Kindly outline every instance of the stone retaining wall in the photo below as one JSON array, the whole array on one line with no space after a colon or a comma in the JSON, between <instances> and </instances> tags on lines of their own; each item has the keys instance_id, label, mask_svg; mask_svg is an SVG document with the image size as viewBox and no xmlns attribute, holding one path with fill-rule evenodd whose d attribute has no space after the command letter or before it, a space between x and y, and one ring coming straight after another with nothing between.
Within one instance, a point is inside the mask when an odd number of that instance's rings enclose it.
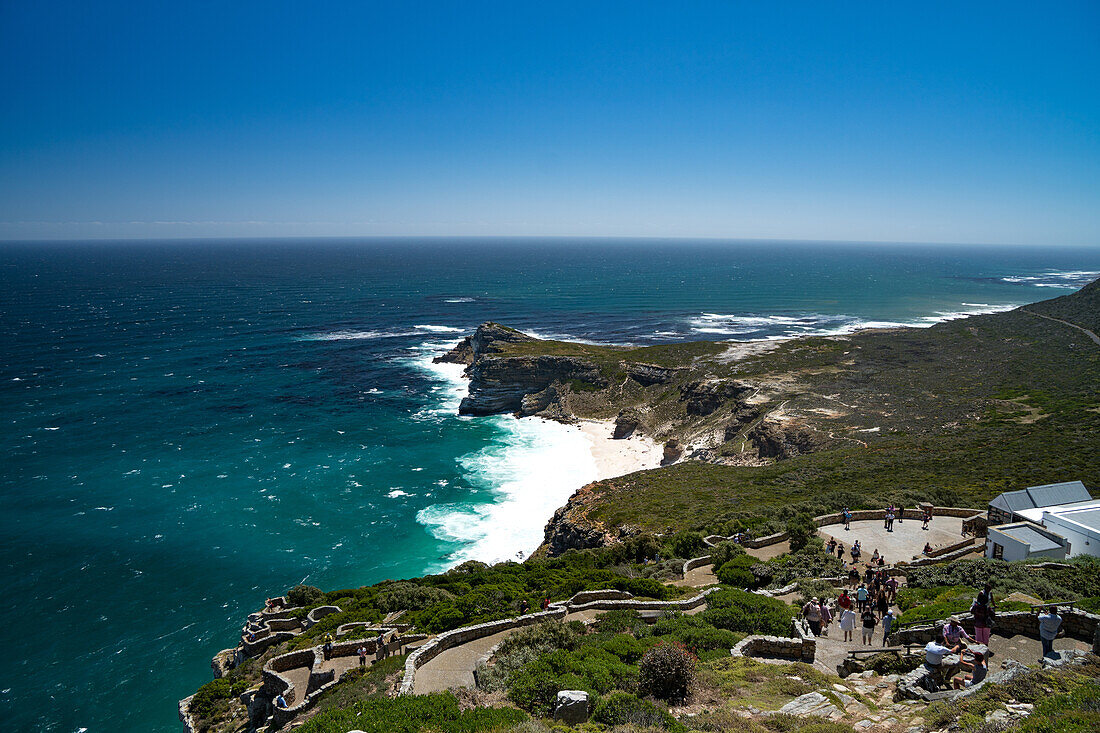
<instances>
[{"instance_id":1,"label":"stone retaining wall","mask_svg":"<svg viewBox=\"0 0 1100 733\"><path fill-rule=\"evenodd\" d=\"M928 558L937 558L956 551L963 548L972 548L975 543L975 538L969 537L958 542L935 548L930 553L925 553Z\"/></svg>"},{"instance_id":2,"label":"stone retaining wall","mask_svg":"<svg viewBox=\"0 0 1100 733\"><path fill-rule=\"evenodd\" d=\"M611 589L605 589L603 590L583 591L576 594L570 600L571 604L580 604L594 601L609 600L628 600L634 598L633 594L626 591Z\"/></svg>"},{"instance_id":3,"label":"stone retaining wall","mask_svg":"<svg viewBox=\"0 0 1100 733\"><path fill-rule=\"evenodd\" d=\"M998 612L992 631L999 636L1010 636L1021 635L1038 639L1038 622L1036 613L1030 611ZM1067 635L1073 638L1091 643L1094 639L1097 627L1100 623L1100 615L1075 609L1061 613L1063 620L1062 627ZM926 644L935 638L937 626L942 625L943 619L938 622L909 627L898 630L891 634L889 641L890 645L907 644ZM974 630L972 614L960 612L957 616L965 629L973 635Z\"/></svg>"},{"instance_id":4,"label":"stone retaining wall","mask_svg":"<svg viewBox=\"0 0 1100 733\"><path fill-rule=\"evenodd\" d=\"M706 555L690 559L685 562L682 569L682 575L686 575L690 570L710 564L711 564L711 555Z\"/></svg>"},{"instance_id":5,"label":"stone retaining wall","mask_svg":"<svg viewBox=\"0 0 1100 733\"><path fill-rule=\"evenodd\" d=\"M764 635L755 635L747 637L735 645L731 650L731 656L751 657L756 656L788 659L812 664L816 653L816 640L812 632L797 619L792 619L792 637L788 638Z\"/></svg>"}]
</instances>

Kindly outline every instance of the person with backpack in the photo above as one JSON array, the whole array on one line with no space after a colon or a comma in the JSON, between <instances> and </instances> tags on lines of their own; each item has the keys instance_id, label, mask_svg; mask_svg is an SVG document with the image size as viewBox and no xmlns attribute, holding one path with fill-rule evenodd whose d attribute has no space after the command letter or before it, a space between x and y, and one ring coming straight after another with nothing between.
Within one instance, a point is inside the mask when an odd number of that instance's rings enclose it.
<instances>
[{"instance_id":1,"label":"person with backpack","mask_svg":"<svg viewBox=\"0 0 1100 733\"><path fill-rule=\"evenodd\" d=\"M861 617L862 621L862 638L864 645L871 645L874 631L877 624L878 620L874 612L868 607L863 612Z\"/></svg>"}]
</instances>

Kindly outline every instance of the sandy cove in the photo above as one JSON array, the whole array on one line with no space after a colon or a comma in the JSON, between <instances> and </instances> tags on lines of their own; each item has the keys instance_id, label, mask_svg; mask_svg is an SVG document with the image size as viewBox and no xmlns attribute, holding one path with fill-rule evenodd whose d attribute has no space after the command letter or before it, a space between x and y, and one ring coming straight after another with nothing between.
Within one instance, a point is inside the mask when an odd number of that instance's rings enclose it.
<instances>
[{"instance_id":1,"label":"sandy cove","mask_svg":"<svg viewBox=\"0 0 1100 733\"><path fill-rule=\"evenodd\" d=\"M613 439L614 423L610 421L582 420L578 423L578 427L590 442L590 450L596 464L597 480L607 479L642 470L659 467L663 456L663 446L648 436L637 435L624 439Z\"/></svg>"}]
</instances>

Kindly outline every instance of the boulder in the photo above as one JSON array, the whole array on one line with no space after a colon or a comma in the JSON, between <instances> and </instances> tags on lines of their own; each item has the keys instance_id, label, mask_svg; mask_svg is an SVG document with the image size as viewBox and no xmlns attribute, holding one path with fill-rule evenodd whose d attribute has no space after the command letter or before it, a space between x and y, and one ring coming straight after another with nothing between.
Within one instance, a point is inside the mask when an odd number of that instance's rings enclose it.
<instances>
[{"instance_id":1,"label":"boulder","mask_svg":"<svg viewBox=\"0 0 1100 733\"><path fill-rule=\"evenodd\" d=\"M614 425L613 439L623 439L631 437L640 424L641 419L639 413L635 410L629 408L625 408L619 412Z\"/></svg>"},{"instance_id":2,"label":"boulder","mask_svg":"<svg viewBox=\"0 0 1100 733\"><path fill-rule=\"evenodd\" d=\"M812 692L803 695L791 701L782 707L778 712L795 716L807 716L838 717L842 714L838 707L820 692Z\"/></svg>"},{"instance_id":3,"label":"boulder","mask_svg":"<svg viewBox=\"0 0 1100 733\"><path fill-rule=\"evenodd\" d=\"M754 386L736 380L726 379L706 379L689 382L681 388L680 400L687 403L685 407L687 414L704 416L712 413L725 402L742 396L754 390Z\"/></svg>"},{"instance_id":4,"label":"boulder","mask_svg":"<svg viewBox=\"0 0 1100 733\"><path fill-rule=\"evenodd\" d=\"M669 465L676 462L683 454L683 447L677 439L671 438L665 443L661 465Z\"/></svg>"},{"instance_id":5,"label":"boulder","mask_svg":"<svg viewBox=\"0 0 1100 733\"><path fill-rule=\"evenodd\" d=\"M552 719L571 725L584 724L588 719L588 693L584 691L570 690L558 691Z\"/></svg>"}]
</instances>

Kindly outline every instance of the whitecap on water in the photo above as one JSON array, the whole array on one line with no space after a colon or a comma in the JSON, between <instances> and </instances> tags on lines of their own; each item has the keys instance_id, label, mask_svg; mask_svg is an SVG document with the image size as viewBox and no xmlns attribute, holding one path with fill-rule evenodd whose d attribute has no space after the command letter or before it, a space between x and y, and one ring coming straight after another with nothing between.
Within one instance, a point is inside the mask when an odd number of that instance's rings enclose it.
<instances>
[{"instance_id":1,"label":"whitecap on water","mask_svg":"<svg viewBox=\"0 0 1100 733\"><path fill-rule=\"evenodd\" d=\"M398 498L404 496L411 496L413 495L400 489L394 489L387 493L387 496L391 498Z\"/></svg>"}]
</instances>

